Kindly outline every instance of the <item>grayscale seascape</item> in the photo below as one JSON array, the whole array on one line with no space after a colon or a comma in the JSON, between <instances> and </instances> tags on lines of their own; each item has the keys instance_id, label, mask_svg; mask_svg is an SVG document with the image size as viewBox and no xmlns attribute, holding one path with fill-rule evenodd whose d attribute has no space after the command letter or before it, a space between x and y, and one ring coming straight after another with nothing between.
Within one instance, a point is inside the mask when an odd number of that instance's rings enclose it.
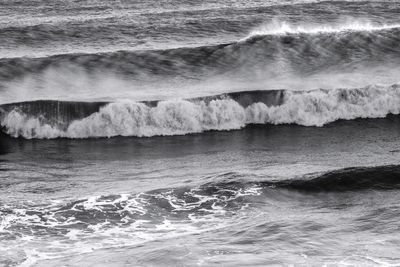
<instances>
[{"instance_id":1,"label":"grayscale seascape","mask_svg":"<svg viewBox=\"0 0 400 267\"><path fill-rule=\"evenodd\" d=\"M345 1L301 0L205 0L117 1L95 0L0 0L0 266L359 266L400 266L400 0L349 0Z\"/></svg>"}]
</instances>

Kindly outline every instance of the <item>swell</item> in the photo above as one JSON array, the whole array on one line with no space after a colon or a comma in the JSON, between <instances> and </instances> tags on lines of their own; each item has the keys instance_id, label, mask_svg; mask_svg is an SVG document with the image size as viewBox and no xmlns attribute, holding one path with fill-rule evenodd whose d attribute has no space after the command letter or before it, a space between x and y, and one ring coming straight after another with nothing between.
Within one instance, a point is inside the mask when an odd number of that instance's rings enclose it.
<instances>
[{"instance_id":1,"label":"swell","mask_svg":"<svg viewBox=\"0 0 400 267\"><path fill-rule=\"evenodd\" d=\"M132 136L143 137L197 133L212 130L227 130L240 129L250 124L296 124L306 126L321 126L339 120L350 120L360 118L383 118L390 114L400 114L400 85L393 85L388 87L372 86L356 89L346 89L299 91L282 90L270 91L249 91L230 93L199 98L136 102L129 101L117 102L82 102L36 101L0 105L0 123L4 132L14 137L35 138L56 138L60 137L73 138L107 137L118 136Z\"/></svg>"},{"instance_id":2,"label":"swell","mask_svg":"<svg viewBox=\"0 0 400 267\"><path fill-rule=\"evenodd\" d=\"M39 74L49 69L73 65L89 72L111 72L139 77L144 74L181 76L194 78L207 73L219 74L240 69L250 72L263 66L273 66L278 63L286 65L286 70L292 70L296 72L305 73L333 67L342 67L346 64L369 61L378 63L387 60L391 62L399 59L400 51L398 44L400 40L400 30L397 25L390 26L358 28L343 28L324 31L294 31L266 33L262 34L258 32L246 39L238 42L190 48L182 48L163 50L135 51L119 51L107 53L89 54L63 54L40 58L4 58L0 60L0 80L12 80L28 74Z\"/></svg>"}]
</instances>

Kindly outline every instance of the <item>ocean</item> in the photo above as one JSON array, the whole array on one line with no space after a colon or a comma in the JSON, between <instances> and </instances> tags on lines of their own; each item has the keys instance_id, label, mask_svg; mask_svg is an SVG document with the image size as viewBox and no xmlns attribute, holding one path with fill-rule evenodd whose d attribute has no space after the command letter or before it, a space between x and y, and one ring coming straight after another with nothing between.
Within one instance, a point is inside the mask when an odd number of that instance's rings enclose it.
<instances>
[{"instance_id":1,"label":"ocean","mask_svg":"<svg viewBox=\"0 0 400 267\"><path fill-rule=\"evenodd\" d=\"M400 266L400 0L256 0L252 1L228 0L145 0L141 1L93 0L1 0L0 8L0 266L325 266Z\"/></svg>"}]
</instances>

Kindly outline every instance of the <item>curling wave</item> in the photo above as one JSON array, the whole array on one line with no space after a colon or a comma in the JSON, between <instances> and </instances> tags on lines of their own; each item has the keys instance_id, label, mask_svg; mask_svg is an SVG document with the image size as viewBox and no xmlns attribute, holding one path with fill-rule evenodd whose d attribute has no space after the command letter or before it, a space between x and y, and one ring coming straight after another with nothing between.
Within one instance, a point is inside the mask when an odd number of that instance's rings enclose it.
<instances>
[{"instance_id":1,"label":"curling wave","mask_svg":"<svg viewBox=\"0 0 400 267\"><path fill-rule=\"evenodd\" d=\"M300 91L279 90L275 91L252 91L231 93L201 98L145 102L133 102L129 101L109 103L102 102L92 103L79 102L39 101L1 105L1 124L4 132L14 137L35 138L77 138L127 136L144 137L170 135L180 135L192 133L198 133L210 130L227 130L240 129L249 124L296 124L306 126L321 126L337 120L350 120L358 118L383 118L390 114L400 114L400 84L387 87L372 86L359 89L347 89Z\"/></svg>"}]
</instances>

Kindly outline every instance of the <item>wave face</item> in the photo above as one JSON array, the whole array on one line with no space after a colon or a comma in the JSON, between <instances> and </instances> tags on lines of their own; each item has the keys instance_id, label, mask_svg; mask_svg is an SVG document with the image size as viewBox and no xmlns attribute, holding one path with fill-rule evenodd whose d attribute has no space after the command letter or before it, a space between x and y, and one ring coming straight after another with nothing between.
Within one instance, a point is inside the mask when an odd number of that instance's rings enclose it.
<instances>
[{"instance_id":1,"label":"wave face","mask_svg":"<svg viewBox=\"0 0 400 267\"><path fill-rule=\"evenodd\" d=\"M48 124L61 126L69 124L71 121L85 118L90 114L99 111L100 107L105 105L107 102L69 102L51 101L41 100L43 101L25 102L18 103L12 104L7 104L1 105L0 111L3 113L9 113L15 111L20 112L24 114L29 114L29 116L37 118L43 122Z\"/></svg>"},{"instance_id":2,"label":"wave face","mask_svg":"<svg viewBox=\"0 0 400 267\"><path fill-rule=\"evenodd\" d=\"M340 119L349 120L360 118L382 118L390 114L400 114L400 85L394 85L389 87L379 87L375 86L357 89L316 90L310 91L269 91L241 92L202 98L183 100L174 100L150 102L133 102L129 101L109 103L74 103L83 112L79 116L75 113L69 115L70 109L58 107L71 106L71 103L54 102L34 102L10 104L2 106L1 124L5 132L13 137L36 138L56 138L60 137L75 138L126 136L148 137L162 135L179 135L193 133L198 133L210 130L230 130L242 128L249 124L296 124L306 126L321 126ZM68 121L58 121L59 117L71 119ZM32 114L25 112L35 110Z\"/></svg>"},{"instance_id":3,"label":"wave face","mask_svg":"<svg viewBox=\"0 0 400 267\"><path fill-rule=\"evenodd\" d=\"M349 191L372 190L393 190L400 189L400 170L399 166L379 166L381 167L357 168L350 168L326 173L316 177L306 180L302 179L283 181L272 183L272 186L282 188L304 192L340 192Z\"/></svg>"}]
</instances>

